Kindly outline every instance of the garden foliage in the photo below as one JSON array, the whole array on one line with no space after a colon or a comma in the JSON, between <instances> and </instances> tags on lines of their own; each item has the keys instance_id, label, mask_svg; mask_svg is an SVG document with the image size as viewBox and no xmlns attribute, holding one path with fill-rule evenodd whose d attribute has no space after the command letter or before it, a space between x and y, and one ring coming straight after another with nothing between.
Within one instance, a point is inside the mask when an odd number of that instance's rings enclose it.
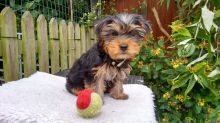
<instances>
[{"instance_id":1,"label":"garden foliage","mask_svg":"<svg viewBox=\"0 0 220 123\"><path fill-rule=\"evenodd\" d=\"M180 15L179 20L174 21L170 26L172 30L172 34L169 38L161 37L154 39L152 36L142 44L142 48L139 56L131 64L133 68L132 74L144 76L146 85L150 86L154 92L156 97L155 104L156 102L156 112L158 117L158 121L167 123L174 122L191 122L195 123L202 122L215 122L220 120L220 60L219 56L220 50L219 51L220 43L220 5L218 0L193 0L191 1L187 0L179 4L177 0L181 11L184 11L187 17L181 17L183 12L179 12ZM167 47L163 46L166 41L170 41L171 45ZM189 12L187 8L191 8L190 13Z\"/></svg>"}]
</instances>

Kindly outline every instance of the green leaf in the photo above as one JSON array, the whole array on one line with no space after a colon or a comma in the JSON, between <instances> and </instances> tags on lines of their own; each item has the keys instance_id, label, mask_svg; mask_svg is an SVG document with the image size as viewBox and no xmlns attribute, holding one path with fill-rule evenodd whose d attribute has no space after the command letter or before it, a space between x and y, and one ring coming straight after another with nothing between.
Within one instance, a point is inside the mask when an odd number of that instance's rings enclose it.
<instances>
[{"instance_id":1,"label":"green leaf","mask_svg":"<svg viewBox=\"0 0 220 123\"><path fill-rule=\"evenodd\" d=\"M193 106L193 102L189 101L186 101L184 104L186 105L184 106L188 108Z\"/></svg>"},{"instance_id":2,"label":"green leaf","mask_svg":"<svg viewBox=\"0 0 220 123\"><path fill-rule=\"evenodd\" d=\"M220 8L220 1L218 0L213 0L216 7L216 8Z\"/></svg>"},{"instance_id":3,"label":"green leaf","mask_svg":"<svg viewBox=\"0 0 220 123\"><path fill-rule=\"evenodd\" d=\"M34 4L34 1L30 2L27 2L25 5L25 7L27 10L31 9Z\"/></svg>"},{"instance_id":4,"label":"green leaf","mask_svg":"<svg viewBox=\"0 0 220 123\"><path fill-rule=\"evenodd\" d=\"M170 4L170 0L166 0L167 10L169 8Z\"/></svg>"},{"instance_id":5,"label":"green leaf","mask_svg":"<svg viewBox=\"0 0 220 123\"><path fill-rule=\"evenodd\" d=\"M208 9L206 5L202 8L202 18L205 29L206 29L209 33L213 24L214 14L214 13Z\"/></svg>"},{"instance_id":6,"label":"green leaf","mask_svg":"<svg viewBox=\"0 0 220 123\"><path fill-rule=\"evenodd\" d=\"M156 63L156 71L161 70L163 68L163 64L159 63Z\"/></svg>"},{"instance_id":7,"label":"green leaf","mask_svg":"<svg viewBox=\"0 0 220 123\"><path fill-rule=\"evenodd\" d=\"M194 9L199 3L200 5L201 0L197 0L193 6Z\"/></svg>"},{"instance_id":8,"label":"green leaf","mask_svg":"<svg viewBox=\"0 0 220 123\"><path fill-rule=\"evenodd\" d=\"M210 119L217 119L218 117L219 112L220 114L220 106L217 107L213 110L209 116Z\"/></svg>"},{"instance_id":9,"label":"green leaf","mask_svg":"<svg viewBox=\"0 0 220 123\"><path fill-rule=\"evenodd\" d=\"M175 70L181 73L184 73L188 71L188 68L185 66L183 65L181 65Z\"/></svg>"},{"instance_id":10,"label":"green leaf","mask_svg":"<svg viewBox=\"0 0 220 123\"><path fill-rule=\"evenodd\" d=\"M219 57L215 64L216 67L220 67L220 59Z\"/></svg>"},{"instance_id":11,"label":"green leaf","mask_svg":"<svg viewBox=\"0 0 220 123\"><path fill-rule=\"evenodd\" d=\"M215 10L215 13L214 17L216 18L220 18L220 10L219 8L216 12Z\"/></svg>"},{"instance_id":12,"label":"green leaf","mask_svg":"<svg viewBox=\"0 0 220 123\"><path fill-rule=\"evenodd\" d=\"M220 68L216 67L218 68L215 69L211 72L210 73L208 76L209 77L213 77L219 74L220 74Z\"/></svg>"},{"instance_id":13,"label":"green leaf","mask_svg":"<svg viewBox=\"0 0 220 123\"><path fill-rule=\"evenodd\" d=\"M134 62L134 61L129 64L133 67L137 66L137 62Z\"/></svg>"},{"instance_id":14,"label":"green leaf","mask_svg":"<svg viewBox=\"0 0 220 123\"><path fill-rule=\"evenodd\" d=\"M204 77L202 75L198 75L198 82L204 89L204 87L208 87L207 81L205 81Z\"/></svg>"},{"instance_id":15,"label":"green leaf","mask_svg":"<svg viewBox=\"0 0 220 123\"><path fill-rule=\"evenodd\" d=\"M149 67L150 66L145 65L141 68L141 72L146 73L150 73L151 71Z\"/></svg>"},{"instance_id":16,"label":"green leaf","mask_svg":"<svg viewBox=\"0 0 220 123\"><path fill-rule=\"evenodd\" d=\"M157 79L159 76L158 75L158 71L154 71L153 74L153 79Z\"/></svg>"},{"instance_id":17,"label":"green leaf","mask_svg":"<svg viewBox=\"0 0 220 123\"><path fill-rule=\"evenodd\" d=\"M173 90L181 87L185 85L188 81L190 77L187 77L190 75L187 74L185 74L180 77L178 78L180 79L178 79L176 84L172 86L171 90ZM192 75L191 74L191 76L192 76Z\"/></svg>"},{"instance_id":18,"label":"green leaf","mask_svg":"<svg viewBox=\"0 0 220 123\"><path fill-rule=\"evenodd\" d=\"M202 108L200 106L196 105L195 108L195 110L197 114L201 113Z\"/></svg>"},{"instance_id":19,"label":"green leaf","mask_svg":"<svg viewBox=\"0 0 220 123\"><path fill-rule=\"evenodd\" d=\"M205 59L208 55L208 53L207 53L202 56L196 59L188 64L187 67L192 67L190 66Z\"/></svg>"},{"instance_id":20,"label":"green leaf","mask_svg":"<svg viewBox=\"0 0 220 123\"><path fill-rule=\"evenodd\" d=\"M193 88L196 82L194 78L193 80L193 76L192 76L188 84L188 86L186 90L185 91L185 95L187 95Z\"/></svg>"},{"instance_id":21,"label":"green leaf","mask_svg":"<svg viewBox=\"0 0 220 123\"><path fill-rule=\"evenodd\" d=\"M162 70L163 75L164 74L169 74L167 75L172 74L176 71L172 69L167 69L169 70Z\"/></svg>"},{"instance_id":22,"label":"green leaf","mask_svg":"<svg viewBox=\"0 0 220 123\"><path fill-rule=\"evenodd\" d=\"M190 37L191 39L192 36L189 31L188 29L184 28L182 30L181 28L178 32L178 34L182 35L183 36Z\"/></svg>"},{"instance_id":23,"label":"green leaf","mask_svg":"<svg viewBox=\"0 0 220 123\"><path fill-rule=\"evenodd\" d=\"M15 6L15 0L10 0L10 6L13 7Z\"/></svg>"},{"instance_id":24,"label":"green leaf","mask_svg":"<svg viewBox=\"0 0 220 123\"><path fill-rule=\"evenodd\" d=\"M38 3L42 0L34 0L34 2Z\"/></svg>"},{"instance_id":25,"label":"green leaf","mask_svg":"<svg viewBox=\"0 0 220 123\"><path fill-rule=\"evenodd\" d=\"M183 41L182 40L179 44L178 42L178 45L184 45L188 43L188 42L192 40L192 38L188 39L187 39Z\"/></svg>"},{"instance_id":26,"label":"green leaf","mask_svg":"<svg viewBox=\"0 0 220 123\"><path fill-rule=\"evenodd\" d=\"M181 57L188 57L192 55L195 51L196 48L194 44L188 44L183 47L178 49L178 56Z\"/></svg>"},{"instance_id":27,"label":"green leaf","mask_svg":"<svg viewBox=\"0 0 220 123\"><path fill-rule=\"evenodd\" d=\"M164 40L159 40L158 43L158 44L162 49L164 46Z\"/></svg>"}]
</instances>

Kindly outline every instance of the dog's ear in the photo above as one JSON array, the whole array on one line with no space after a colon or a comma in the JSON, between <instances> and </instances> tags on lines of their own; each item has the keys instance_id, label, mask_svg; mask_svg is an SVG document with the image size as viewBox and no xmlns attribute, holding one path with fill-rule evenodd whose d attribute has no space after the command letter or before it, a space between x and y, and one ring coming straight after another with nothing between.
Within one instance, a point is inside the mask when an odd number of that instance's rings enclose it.
<instances>
[{"instance_id":1,"label":"dog's ear","mask_svg":"<svg viewBox=\"0 0 220 123\"><path fill-rule=\"evenodd\" d=\"M150 33L151 29L152 31L150 23L146 20L144 20L143 25L144 30L145 28L146 33Z\"/></svg>"},{"instance_id":2,"label":"dog's ear","mask_svg":"<svg viewBox=\"0 0 220 123\"><path fill-rule=\"evenodd\" d=\"M151 29L151 26L149 22L148 20L147 22L146 18L145 20L143 16L139 15L134 15L134 17L133 24L141 26L144 30L145 30L146 34L151 33L149 32L153 29Z\"/></svg>"},{"instance_id":3,"label":"dog's ear","mask_svg":"<svg viewBox=\"0 0 220 123\"><path fill-rule=\"evenodd\" d=\"M113 16L108 16L96 22L95 27L95 31L97 36L100 38L101 37L99 37L102 30L104 26L105 26L114 22Z\"/></svg>"}]
</instances>

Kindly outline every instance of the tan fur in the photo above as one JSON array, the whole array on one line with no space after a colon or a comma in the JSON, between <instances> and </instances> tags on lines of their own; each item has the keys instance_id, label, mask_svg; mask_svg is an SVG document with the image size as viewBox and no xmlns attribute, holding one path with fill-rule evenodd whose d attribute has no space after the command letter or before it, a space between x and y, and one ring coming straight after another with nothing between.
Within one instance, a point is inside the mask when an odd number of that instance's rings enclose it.
<instances>
[{"instance_id":1,"label":"tan fur","mask_svg":"<svg viewBox=\"0 0 220 123\"><path fill-rule=\"evenodd\" d=\"M123 93L123 88L122 86L124 81L126 80L130 73L131 69L131 67L129 66L126 68L118 68L114 66L108 64L104 64L104 65L98 67L95 75L96 85L96 92L102 96L102 98L105 90L106 90L105 83L107 81L112 81L114 85L113 86L111 90L110 89L110 94L113 98L118 99L127 99L128 97L127 95Z\"/></svg>"},{"instance_id":2,"label":"tan fur","mask_svg":"<svg viewBox=\"0 0 220 123\"><path fill-rule=\"evenodd\" d=\"M130 39L117 39L113 40L109 42L105 42L104 44L104 48L105 52L107 52L110 56L111 58L116 60L119 59L131 59L131 60L135 58L138 53L139 55L140 48L139 44L137 42L133 41ZM123 44L126 44L128 47L129 48L125 51L121 51L120 46L121 45Z\"/></svg>"},{"instance_id":3,"label":"tan fur","mask_svg":"<svg viewBox=\"0 0 220 123\"><path fill-rule=\"evenodd\" d=\"M85 82L84 85L85 83L84 88L89 89L93 91L97 90L96 89L96 83L89 83Z\"/></svg>"}]
</instances>

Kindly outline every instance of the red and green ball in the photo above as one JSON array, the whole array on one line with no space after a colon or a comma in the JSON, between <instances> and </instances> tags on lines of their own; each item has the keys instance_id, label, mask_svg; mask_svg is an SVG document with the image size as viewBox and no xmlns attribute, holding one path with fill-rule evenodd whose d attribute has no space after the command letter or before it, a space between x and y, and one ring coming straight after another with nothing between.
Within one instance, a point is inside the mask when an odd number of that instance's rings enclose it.
<instances>
[{"instance_id":1,"label":"red and green ball","mask_svg":"<svg viewBox=\"0 0 220 123\"><path fill-rule=\"evenodd\" d=\"M76 103L77 111L79 114L81 116L85 118L90 118L95 116L100 113L102 107L103 101L102 103L102 99L99 94L96 93L91 91L92 90L86 89L84 90L79 92L78 95Z\"/></svg>"}]
</instances>

